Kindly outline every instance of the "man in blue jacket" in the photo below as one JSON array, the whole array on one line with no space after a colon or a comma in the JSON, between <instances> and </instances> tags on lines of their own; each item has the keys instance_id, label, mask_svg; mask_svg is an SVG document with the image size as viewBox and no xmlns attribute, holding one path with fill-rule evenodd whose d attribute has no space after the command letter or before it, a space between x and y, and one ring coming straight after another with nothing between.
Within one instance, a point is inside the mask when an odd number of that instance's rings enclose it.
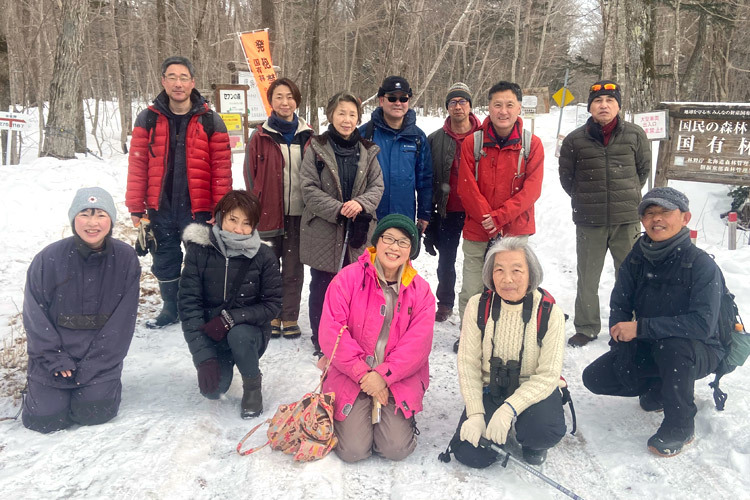
<instances>
[{"instance_id":1,"label":"man in blue jacket","mask_svg":"<svg viewBox=\"0 0 750 500\"><path fill-rule=\"evenodd\" d=\"M376 213L378 220L389 214L398 213L417 220L417 225L422 233L427 226L431 213L432 191L432 161L429 143L424 132L416 126L416 113L409 109L409 101L412 96L412 91L406 79L398 76L388 76L383 82L378 91L379 107L372 113L371 120L360 127L359 131L364 138L372 141L380 147L378 158L383 174L385 189Z\"/></svg>"},{"instance_id":2,"label":"man in blue jacket","mask_svg":"<svg viewBox=\"0 0 750 500\"><path fill-rule=\"evenodd\" d=\"M686 226L691 217L687 196L673 188L659 187L648 192L638 206L638 212L646 233L638 240L620 268L618 278L610 299L610 350L587 367L583 373L583 383L591 391L597 394L631 397L639 396L640 406L646 411L664 411L664 419L658 430L648 441L648 449L659 456L674 456L694 439L694 420L697 410L694 400L694 382L715 371L723 354L717 331L723 281L719 268L710 256L693 245Z\"/></svg>"}]
</instances>

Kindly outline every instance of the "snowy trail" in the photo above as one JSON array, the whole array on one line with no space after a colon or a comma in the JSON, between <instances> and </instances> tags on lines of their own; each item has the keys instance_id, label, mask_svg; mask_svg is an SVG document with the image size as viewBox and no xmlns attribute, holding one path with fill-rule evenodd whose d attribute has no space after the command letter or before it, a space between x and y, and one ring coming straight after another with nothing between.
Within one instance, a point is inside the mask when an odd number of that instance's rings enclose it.
<instances>
[{"instance_id":1,"label":"snowy trail","mask_svg":"<svg viewBox=\"0 0 750 500\"><path fill-rule=\"evenodd\" d=\"M0 422L0 492L8 499L109 498L116 499L309 498L322 499L369 498L433 500L461 498L504 499L560 499L566 497L516 466L472 470L453 460L445 465L436 458L447 446L462 410L452 346L458 334L458 315L436 325L431 359L431 384L417 422L421 432L415 453L402 462L392 463L375 457L357 464L344 464L334 454L316 463L294 464L289 456L266 449L243 458L234 451L239 439L257 423L272 416L279 404L292 402L314 388L319 376L308 338L273 340L261 361L265 414L247 422L238 417L242 383L237 373L228 394L219 401L204 400L198 393L195 371L178 324L156 332L142 326L158 304L154 281L146 279L136 334L124 367L122 403L118 417L103 426L72 429L45 436L24 429L20 421ZM563 373L571 388L580 427L576 436L567 435L551 452L541 471L586 499L750 499L750 389L747 366L724 378L722 388L730 395L725 412L716 412L707 378L696 383L696 441L679 456L669 459L657 458L646 451L646 441L659 425L661 415L643 413L636 400L592 396L579 380L585 366L607 350L605 330L599 340L580 350L567 350ZM6 235L0 267L0 341L11 335L7 320L21 307L26 268L41 247L70 233L65 214L77 187L98 184L112 192L119 206L121 222L127 222L123 201L127 159L117 154L103 163L87 157L73 162L29 158L24 165L4 170L0 193L5 206L17 209L0 211L0 224ZM557 115L539 116L535 131L543 139L546 155L542 196L536 205L537 234L532 240L545 270L544 284L566 313L572 314L576 281L575 230L571 221L569 200L559 185L554 147ZM698 244L717 258L746 318L750 319L750 247L743 245L735 252L726 251L726 229L717 215L728 208L725 186L680 182L669 183L688 193L695 218L690 227L700 229ZM599 293L603 323L607 321L609 292L615 280L610 258L606 261ZM435 288L437 259L424 253L414 262L421 275ZM0 416L13 415L19 402L0 396ZM308 333L306 284L299 318L303 332ZM420 118L420 125L428 133L442 124L442 118ZM242 187L240 156L235 158L235 187ZM265 442L263 427L248 445ZM563 130L572 128L573 115L566 113ZM462 255L460 251L456 265L460 281ZM567 322L567 335L574 334L572 321ZM32 214L35 224L17 214ZM144 271L151 262L143 259Z\"/></svg>"}]
</instances>

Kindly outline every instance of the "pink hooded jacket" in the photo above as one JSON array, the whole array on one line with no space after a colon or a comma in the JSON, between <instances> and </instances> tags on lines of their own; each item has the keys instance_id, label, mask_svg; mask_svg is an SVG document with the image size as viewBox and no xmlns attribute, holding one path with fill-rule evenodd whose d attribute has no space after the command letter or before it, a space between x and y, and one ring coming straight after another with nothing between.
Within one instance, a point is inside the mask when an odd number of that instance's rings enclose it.
<instances>
[{"instance_id":1,"label":"pink hooded jacket","mask_svg":"<svg viewBox=\"0 0 750 500\"><path fill-rule=\"evenodd\" d=\"M344 325L349 326L344 332L323 386L323 392L335 392L335 419L344 421L360 391L359 381L370 369L368 361L372 362L378 337L384 320L385 308L385 297L377 277L374 265L375 250L372 246L354 263L341 270L331 282L326 293L319 330L319 339L322 350L329 358L339 332ZM427 282L407 262L402 279L383 362L374 368L385 380L398 408L409 418L422 410L422 399L429 385L429 368L428 359L432 345L435 310L435 299Z\"/></svg>"}]
</instances>

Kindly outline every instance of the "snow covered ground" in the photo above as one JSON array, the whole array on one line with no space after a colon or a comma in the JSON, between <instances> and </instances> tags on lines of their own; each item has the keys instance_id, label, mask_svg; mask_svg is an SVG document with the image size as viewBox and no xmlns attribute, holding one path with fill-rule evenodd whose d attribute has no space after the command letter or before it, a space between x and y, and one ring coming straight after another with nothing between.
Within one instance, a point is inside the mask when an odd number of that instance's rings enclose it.
<instances>
[{"instance_id":1,"label":"snow covered ground","mask_svg":"<svg viewBox=\"0 0 750 500\"><path fill-rule=\"evenodd\" d=\"M419 443L415 452L403 462L393 463L375 457L357 464L344 464L333 454L317 463L295 464L288 455L266 449L245 458L234 452L238 440L262 418L244 422L239 416L240 382L238 375L226 396L217 402L199 396L196 375L178 324L157 332L145 328L144 322L159 307L154 278L148 274L150 258L142 259L145 275L139 317L134 339L124 367L122 403L118 417L104 425L66 430L45 436L25 429L19 420L0 422L0 490L3 498L274 498L509 499L564 498L560 493L519 468L494 466L477 472L454 461L446 465L436 458L449 442L462 409L452 345L458 334L458 317L436 324L431 362L431 385L426 395L424 412L418 415ZM729 396L725 412L716 412L707 379L696 382L696 441L679 456L669 459L657 458L646 450L646 441L659 425L661 416L642 412L636 400L592 396L579 380L584 367L607 349L605 330L599 340L580 350L567 349L564 371L575 402L579 429L575 436L568 435L551 452L541 471L586 499L619 499L750 498L750 392L747 366L724 378L722 386ZM118 236L133 239L123 201L128 158L115 152L117 117L111 112L111 142L105 139L103 161L83 156L71 162L37 157L32 135L21 165L2 167L0 226L5 235L0 266L0 346L14 335L9 321L21 308L26 269L34 255L46 245L71 233L66 214L76 188L99 185L111 192L119 206ZM537 233L532 239L545 271L544 284L567 313L572 313L575 294L575 234L568 197L560 188L554 151L558 114L538 116L534 129L544 142L546 154L544 187L536 208ZM727 186L671 181L670 185L689 194L693 216L690 227L699 230L698 245L715 256L746 318L750 321L750 247L745 233L736 251L727 251L727 230L719 215L730 207ZM273 340L261 362L265 412L261 418L270 417L279 404L293 401L315 387L319 375L308 337ZM608 297L615 278L609 257L600 285L602 323L606 325ZM422 252L414 266L435 288L437 259ZM0 399L0 417L16 414L20 400L4 395ZM442 125L443 118L419 118L419 124L428 134ZM241 154L234 157L235 187L242 188ZM563 133L575 127L573 107L564 116ZM306 287L300 321L303 331L308 332ZM0 369L0 387L21 376ZM567 322L567 335L574 334L572 321ZM459 290L462 254L458 258Z\"/></svg>"}]
</instances>

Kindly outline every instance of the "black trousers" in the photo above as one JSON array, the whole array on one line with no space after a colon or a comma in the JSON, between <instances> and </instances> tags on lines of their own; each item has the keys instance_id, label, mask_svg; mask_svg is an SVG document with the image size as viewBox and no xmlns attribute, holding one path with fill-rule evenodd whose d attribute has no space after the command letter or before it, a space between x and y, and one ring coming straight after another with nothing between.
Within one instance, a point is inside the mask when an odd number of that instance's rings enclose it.
<instances>
[{"instance_id":1,"label":"black trousers","mask_svg":"<svg viewBox=\"0 0 750 500\"><path fill-rule=\"evenodd\" d=\"M697 412L694 402L694 382L714 372L720 360L713 349L701 341L690 339L672 337L656 341L634 340L630 342L614 344L610 351L601 356L584 369L582 376L584 385L595 394L629 397L642 395L651 390L660 390L661 398L664 405L664 420L661 426L668 430L680 431L688 435L694 431L694 418Z\"/></svg>"},{"instance_id":2,"label":"black trousers","mask_svg":"<svg viewBox=\"0 0 750 500\"><path fill-rule=\"evenodd\" d=\"M217 399L223 394L227 392L233 379L234 368L235 364L243 377L255 377L260 373L259 360L265 350L270 334L270 325L267 332L263 330L267 328L249 324L238 324L227 333L226 339L217 345L217 356L220 368L220 377L218 390L209 394L200 393L208 399Z\"/></svg>"},{"instance_id":3,"label":"black trousers","mask_svg":"<svg viewBox=\"0 0 750 500\"><path fill-rule=\"evenodd\" d=\"M556 389L545 399L531 406L517 416L515 425L517 441L524 447L536 450L543 450L553 447L563 438L566 432L566 428L560 391ZM471 443L460 440L460 429L464 421L468 419L465 409L459 421L456 432L451 443L451 448L457 460L466 465L475 468L484 468L495 462L498 454L490 448L474 447ZM489 394L485 394L483 398L485 413L485 420L488 425L498 406Z\"/></svg>"},{"instance_id":4,"label":"black trousers","mask_svg":"<svg viewBox=\"0 0 750 500\"><path fill-rule=\"evenodd\" d=\"M436 293L436 297L439 305L450 307L454 307L456 274L455 265L457 250L461 238L461 234L464 224L465 216L465 212L448 212L445 218L440 219L436 246L438 251L438 266L437 270L438 282Z\"/></svg>"},{"instance_id":5,"label":"black trousers","mask_svg":"<svg viewBox=\"0 0 750 500\"><path fill-rule=\"evenodd\" d=\"M319 349L318 332L326 292L330 283L337 274L310 268L311 279L309 286L309 296L308 301L309 319L312 333L311 340L315 349ZM343 265L347 265L346 261Z\"/></svg>"}]
</instances>

